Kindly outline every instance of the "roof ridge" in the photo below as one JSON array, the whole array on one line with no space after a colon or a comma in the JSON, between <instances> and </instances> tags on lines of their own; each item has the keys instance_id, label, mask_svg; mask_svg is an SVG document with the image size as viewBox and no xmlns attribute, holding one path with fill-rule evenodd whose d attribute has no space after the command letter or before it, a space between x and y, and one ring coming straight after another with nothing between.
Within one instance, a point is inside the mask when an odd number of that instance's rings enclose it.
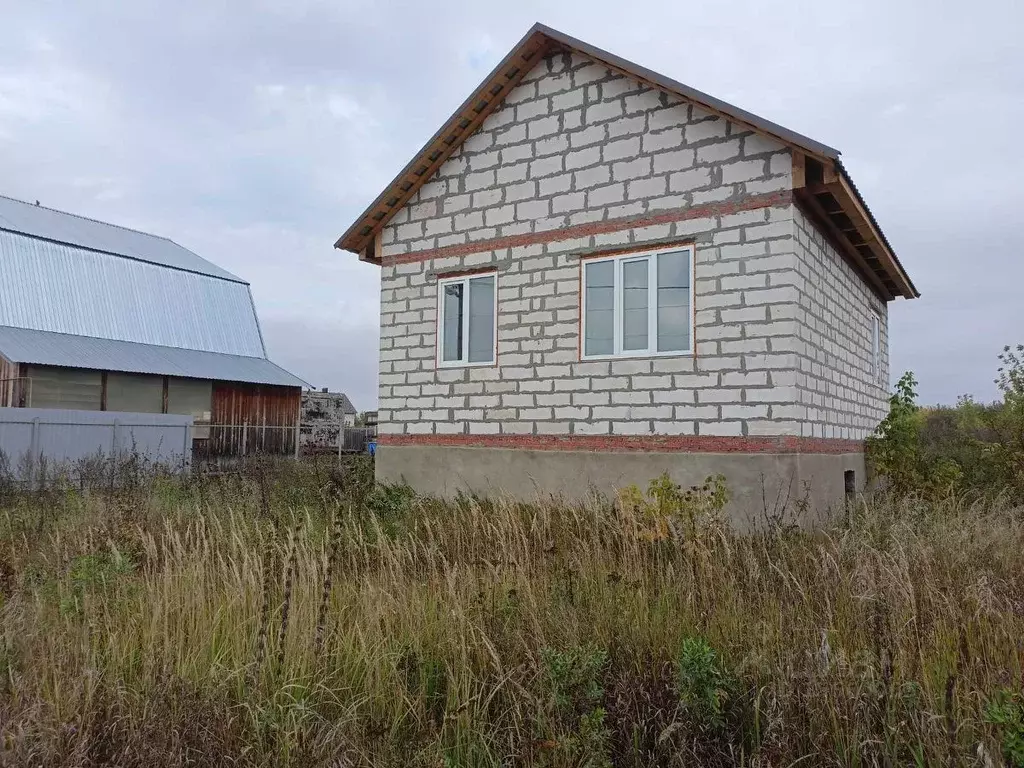
<instances>
[{"instance_id":1,"label":"roof ridge","mask_svg":"<svg viewBox=\"0 0 1024 768\"><path fill-rule=\"evenodd\" d=\"M89 217L36 203L32 203L6 195L0 194L1 198L35 208L40 208L63 215L95 223L120 229L142 235L168 241L182 247L169 238L149 232L118 224Z\"/></svg>"}]
</instances>

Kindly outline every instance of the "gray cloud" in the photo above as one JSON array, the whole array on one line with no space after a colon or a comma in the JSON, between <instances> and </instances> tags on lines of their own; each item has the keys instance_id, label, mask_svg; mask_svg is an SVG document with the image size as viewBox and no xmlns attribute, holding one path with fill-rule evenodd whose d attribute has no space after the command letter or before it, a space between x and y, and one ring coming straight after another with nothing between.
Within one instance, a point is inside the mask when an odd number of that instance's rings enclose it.
<instances>
[{"instance_id":1,"label":"gray cloud","mask_svg":"<svg viewBox=\"0 0 1024 768\"><path fill-rule=\"evenodd\" d=\"M333 241L535 20L543 21L837 147L925 298L892 305L893 370L915 369L926 401L951 401L961 391L992 398L995 356L1003 344L1024 340L1023 266L1019 217L1023 165L1016 128L1024 118L1024 68L1019 66L1017 34L1024 16L1015 3L993 1L937 7L910 3L806 4L647 2L624 10L608 0L551 4L530 1L499 9L482 3L322 2L310 0L209 3L5 3L0 75L0 192L167 235L251 281L272 357L315 384L345 389L361 409L375 401L378 276L376 269L332 248Z\"/></svg>"}]
</instances>

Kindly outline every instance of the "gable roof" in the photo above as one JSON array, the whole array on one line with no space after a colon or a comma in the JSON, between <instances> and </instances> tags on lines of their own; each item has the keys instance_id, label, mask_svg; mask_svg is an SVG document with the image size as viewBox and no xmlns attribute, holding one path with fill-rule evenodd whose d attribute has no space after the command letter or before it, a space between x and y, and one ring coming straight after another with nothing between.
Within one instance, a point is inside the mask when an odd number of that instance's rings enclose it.
<instances>
[{"instance_id":1,"label":"gable roof","mask_svg":"<svg viewBox=\"0 0 1024 768\"><path fill-rule=\"evenodd\" d=\"M406 166L336 242L334 247L358 254L362 260L380 263L378 233L419 189L503 101L529 71L548 54L565 50L575 51L622 74L693 103L714 114L780 141L792 149L794 162L793 184L796 201L805 209L878 294L887 300L899 296L910 298L920 296L839 158L838 150L667 77L539 23L534 25Z\"/></svg>"},{"instance_id":2,"label":"gable roof","mask_svg":"<svg viewBox=\"0 0 1024 768\"><path fill-rule=\"evenodd\" d=\"M168 239L0 196L0 356L9 362L155 374L302 387L306 383L269 361L249 284Z\"/></svg>"},{"instance_id":3,"label":"gable roof","mask_svg":"<svg viewBox=\"0 0 1024 768\"><path fill-rule=\"evenodd\" d=\"M29 203L0 195L0 229L40 239L149 263L246 284L242 279L206 260L189 250L166 238L124 227Z\"/></svg>"}]
</instances>

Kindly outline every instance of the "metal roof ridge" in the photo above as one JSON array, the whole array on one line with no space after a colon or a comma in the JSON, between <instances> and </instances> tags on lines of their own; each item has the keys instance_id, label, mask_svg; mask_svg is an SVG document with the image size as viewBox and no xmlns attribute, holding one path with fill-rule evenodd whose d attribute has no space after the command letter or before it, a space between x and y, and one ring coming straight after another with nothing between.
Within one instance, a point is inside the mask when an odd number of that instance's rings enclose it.
<instances>
[{"instance_id":1,"label":"metal roof ridge","mask_svg":"<svg viewBox=\"0 0 1024 768\"><path fill-rule=\"evenodd\" d=\"M0 198L35 208L41 208L58 214L75 218L106 226L113 227L138 234L163 240L173 243L179 247L184 247L169 238L159 235L123 225L105 221L36 203L31 203L8 195L0 194ZM75 245L73 242L68 244Z\"/></svg>"},{"instance_id":2,"label":"metal roof ridge","mask_svg":"<svg viewBox=\"0 0 1024 768\"><path fill-rule=\"evenodd\" d=\"M158 267L249 286L252 284L248 281L210 262L192 251L169 239L154 235L152 236L170 243L220 270L223 274L218 274L166 263L149 258L131 255L67 240L63 240L45 236L5 226L0 218L0 231L8 232L19 236L92 252L152 265ZM144 235L149 233L138 232ZM134 232L135 230L123 228ZM101 224L105 222L96 222Z\"/></svg>"}]
</instances>

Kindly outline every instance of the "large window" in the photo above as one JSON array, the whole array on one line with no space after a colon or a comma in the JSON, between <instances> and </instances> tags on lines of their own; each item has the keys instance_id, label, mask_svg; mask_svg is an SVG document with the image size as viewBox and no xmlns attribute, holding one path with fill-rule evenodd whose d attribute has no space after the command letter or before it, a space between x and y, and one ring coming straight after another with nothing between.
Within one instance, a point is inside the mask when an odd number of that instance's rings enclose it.
<instances>
[{"instance_id":1,"label":"large window","mask_svg":"<svg viewBox=\"0 0 1024 768\"><path fill-rule=\"evenodd\" d=\"M439 367L450 367L493 364L495 360L496 336L496 275L492 274L439 279L438 314L438 343L437 358Z\"/></svg>"},{"instance_id":2,"label":"large window","mask_svg":"<svg viewBox=\"0 0 1024 768\"><path fill-rule=\"evenodd\" d=\"M628 357L691 354L693 349L693 247L680 247L665 250L591 259L583 261L583 330L582 358L589 359L621 356Z\"/></svg>"}]
</instances>

